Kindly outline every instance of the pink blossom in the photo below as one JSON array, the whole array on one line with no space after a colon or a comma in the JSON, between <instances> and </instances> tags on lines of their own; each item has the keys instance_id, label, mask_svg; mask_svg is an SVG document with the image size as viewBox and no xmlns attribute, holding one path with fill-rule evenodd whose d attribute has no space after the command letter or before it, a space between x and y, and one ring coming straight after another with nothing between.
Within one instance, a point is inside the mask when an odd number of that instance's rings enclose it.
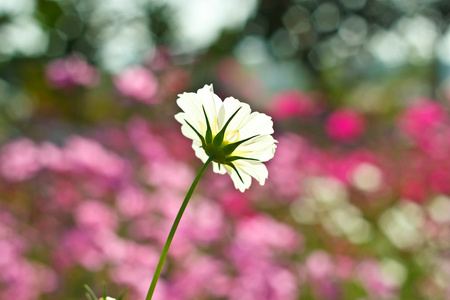
<instances>
[{"instance_id":1,"label":"pink blossom","mask_svg":"<svg viewBox=\"0 0 450 300\"><path fill-rule=\"evenodd\" d=\"M195 205L193 204L189 210L184 215L182 225L180 223L179 234L184 236L193 241L198 245L207 245L220 239L224 233L225 221L223 211L219 205L207 199L198 199L199 203Z\"/></svg>"},{"instance_id":2,"label":"pink blossom","mask_svg":"<svg viewBox=\"0 0 450 300\"><path fill-rule=\"evenodd\" d=\"M226 193L221 197L220 202L225 212L232 217L238 218L243 217L254 215L256 213L252 208L249 200L246 194L234 191Z\"/></svg>"},{"instance_id":3,"label":"pink blossom","mask_svg":"<svg viewBox=\"0 0 450 300\"><path fill-rule=\"evenodd\" d=\"M276 120L282 120L287 118L298 117L305 117L315 115L320 112L320 108L317 103L314 102L314 99L298 90L285 90L274 96L273 100L269 109L270 115Z\"/></svg>"},{"instance_id":4,"label":"pink blossom","mask_svg":"<svg viewBox=\"0 0 450 300\"><path fill-rule=\"evenodd\" d=\"M79 136L72 136L66 143L64 150L64 154L67 158L72 170L76 172L91 172L103 176L108 179L118 179L122 178L126 175L127 167L125 162L116 154L105 149L102 145L95 141Z\"/></svg>"},{"instance_id":5,"label":"pink blossom","mask_svg":"<svg viewBox=\"0 0 450 300\"><path fill-rule=\"evenodd\" d=\"M147 104L153 104L157 102L156 94L158 90L158 84L157 79L151 71L141 66L133 66L126 69L114 78L114 83L118 91L124 96L129 97Z\"/></svg>"},{"instance_id":6,"label":"pink blossom","mask_svg":"<svg viewBox=\"0 0 450 300\"><path fill-rule=\"evenodd\" d=\"M63 151L58 147L52 143L49 142L45 142L40 145L39 154L39 160L42 166L51 170L58 171L66 171L69 167L67 163L67 159L66 158Z\"/></svg>"},{"instance_id":7,"label":"pink blossom","mask_svg":"<svg viewBox=\"0 0 450 300\"><path fill-rule=\"evenodd\" d=\"M52 199L52 203L56 205L60 210L65 211L71 211L78 203L81 199L81 196L75 185L70 181L61 179L62 180L57 180L53 181L51 185L49 185L46 189L50 199Z\"/></svg>"},{"instance_id":8,"label":"pink blossom","mask_svg":"<svg viewBox=\"0 0 450 300\"><path fill-rule=\"evenodd\" d=\"M99 79L99 75L97 70L93 66L89 65L81 55L76 54L64 59L58 59L50 62L46 69L47 80L52 86L60 88L70 88L76 86L86 86L90 87L96 85Z\"/></svg>"},{"instance_id":9,"label":"pink blossom","mask_svg":"<svg viewBox=\"0 0 450 300\"><path fill-rule=\"evenodd\" d=\"M55 254L55 258L64 269L76 263L79 263L87 269L92 271L99 270L106 262L106 258L99 250L94 247L93 237L90 231L75 229L68 232L64 235L60 246Z\"/></svg>"},{"instance_id":10,"label":"pink blossom","mask_svg":"<svg viewBox=\"0 0 450 300\"><path fill-rule=\"evenodd\" d=\"M80 203L75 211L75 219L79 226L86 227L92 229L115 229L117 226L117 218L111 210L106 204L96 201L91 200L89 201L84 201Z\"/></svg>"},{"instance_id":11,"label":"pink blossom","mask_svg":"<svg viewBox=\"0 0 450 300\"><path fill-rule=\"evenodd\" d=\"M117 207L121 214L127 217L131 218L139 216L148 211L149 205L148 206L149 201L149 197L144 191L137 187L131 186L126 186L117 193L116 199L116 203Z\"/></svg>"},{"instance_id":12,"label":"pink blossom","mask_svg":"<svg viewBox=\"0 0 450 300\"><path fill-rule=\"evenodd\" d=\"M115 262L111 268L109 273L113 281L120 284L131 288L130 293L131 294L126 297L134 295L140 299L146 296L152 276L160 255L160 249L156 249L152 247L131 242L127 243L125 248L126 252L121 261ZM157 299L167 299L166 294L167 289L165 280L162 277L158 282L154 298Z\"/></svg>"},{"instance_id":13,"label":"pink blossom","mask_svg":"<svg viewBox=\"0 0 450 300\"><path fill-rule=\"evenodd\" d=\"M353 274L355 266L355 259L352 259L354 258L347 256L339 255L335 257L335 268L336 274L339 278L346 279L350 279L350 278Z\"/></svg>"},{"instance_id":14,"label":"pink blossom","mask_svg":"<svg viewBox=\"0 0 450 300\"><path fill-rule=\"evenodd\" d=\"M380 266L378 262L374 260L365 260L359 264L358 269L358 276L367 291L369 295L372 295L376 298L391 298L395 292L396 287L387 281L383 276L381 272Z\"/></svg>"},{"instance_id":15,"label":"pink blossom","mask_svg":"<svg viewBox=\"0 0 450 300\"><path fill-rule=\"evenodd\" d=\"M205 255L197 255L193 254L185 258L184 262L180 262L180 270L174 275L170 285L170 299L196 299L203 298L208 295L212 295L215 297L224 297L230 289L230 279L226 275L226 266L222 261Z\"/></svg>"},{"instance_id":16,"label":"pink blossom","mask_svg":"<svg viewBox=\"0 0 450 300\"><path fill-rule=\"evenodd\" d=\"M342 182L346 184L351 184L351 176L357 167L364 163L368 163L376 166L380 165L379 161L382 160L376 156L376 154L367 149L360 148L354 151L336 154L332 153L327 155L326 158L324 155L324 166L323 171L327 173Z\"/></svg>"},{"instance_id":17,"label":"pink blossom","mask_svg":"<svg viewBox=\"0 0 450 300\"><path fill-rule=\"evenodd\" d=\"M339 299L340 295L340 291L338 287L337 282L336 269L333 261L330 255L323 251L318 250L314 252L307 258L306 265L306 269L309 276L312 287L315 294L319 295L320 298L331 299Z\"/></svg>"},{"instance_id":18,"label":"pink blossom","mask_svg":"<svg viewBox=\"0 0 450 300\"><path fill-rule=\"evenodd\" d=\"M56 287L56 276L51 269L43 265L35 263L31 263L25 260L13 261L9 265L2 269L0 276L0 284L2 287L0 294L1 299L7 299L11 297L18 300L26 300L39 298L44 293L53 291Z\"/></svg>"},{"instance_id":19,"label":"pink blossom","mask_svg":"<svg viewBox=\"0 0 450 300\"><path fill-rule=\"evenodd\" d=\"M308 273L311 278L316 279L330 278L334 277L335 268L331 256L327 253L323 251L314 251L307 259L305 265Z\"/></svg>"},{"instance_id":20,"label":"pink blossom","mask_svg":"<svg viewBox=\"0 0 450 300\"><path fill-rule=\"evenodd\" d=\"M401 130L415 141L422 142L429 137L430 133L434 133L446 123L448 119L444 107L439 103L435 101L427 99L422 99L407 109L399 118L399 125Z\"/></svg>"},{"instance_id":21,"label":"pink blossom","mask_svg":"<svg viewBox=\"0 0 450 300\"><path fill-rule=\"evenodd\" d=\"M0 151L0 174L5 178L11 181L20 181L29 179L35 175L41 168L39 156L39 149L31 140L23 138L6 144Z\"/></svg>"},{"instance_id":22,"label":"pink blossom","mask_svg":"<svg viewBox=\"0 0 450 300\"><path fill-rule=\"evenodd\" d=\"M299 248L302 244L302 236L287 225L262 214L240 220L236 225L236 231L235 246L230 253L233 260L239 265L243 264L247 253L252 253L252 256L269 257L272 255L273 251L280 251L288 253L299 250Z\"/></svg>"},{"instance_id":23,"label":"pink blossom","mask_svg":"<svg viewBox=\"0 0 450 300\"><path fill-rule=\"evenodd\" d=\"M145 120L141 118L133 118L127 125L127 133L130 139L132 145L143 158L148 161L156 161L168 158L167 150L164 146L163 140L160 136L153 132L151 128L149 123Z\"/></svg>"},{"instance_id":24,"label":"pink blossom","mask_svg":"<svg viewBox=\"0 0 450 300\"><path fill-rule=\"evenodd\" d=\"M299 292L297 279L291 271L278 265L279 264L266 261L258 261L259 263L255 264L251 267L241 267L238 271L238 275L229 287L228 295L227 299L234 300L293 300L298 299ZM253 260L255 259L249 256L248 260Z\"/></svg>"},{"instance_id":25,"label":"pink blossom","mask_svg":"<svg viewBox=\"0 0 450 300\"><path fill-rule=\"evenodd\" d=\"M297 135L291 134L286 134L278 138L277 155L268 163L269 177L268 183L273 187L277 194L281 196L279 201L285 201L293 198L301 193L302 189L301 183L308 175L317 173L323 170L323 155L303 138Z\"/></svg>"},{"instance_id":26,"label":"pink blossom","mask_svg":"<svg viewBox=\"0 0 450 300\"><path fill-rule=\"evenodd\" d=\"M192 169L185 164L169 159L160 160L158 161L150 161L145 168L146 177L148 184L153 186L184 191L188 189L195 176L192 171Z\"/></svg>"},{"instance_id":27,"label":"pink blossom","mask_svg":"<svg viewBox=\"0 0 450 300\"><path fill-rule=\"evenodd\" d=\"M337 141L344 142L350 142L355 140L359 138L363 133L365 129L365 124L363 116L358 112L352 109L345 108L334 111L328 118L325 123L325 128L328 135L333 139Z\"/></svg>"}]
</instances>

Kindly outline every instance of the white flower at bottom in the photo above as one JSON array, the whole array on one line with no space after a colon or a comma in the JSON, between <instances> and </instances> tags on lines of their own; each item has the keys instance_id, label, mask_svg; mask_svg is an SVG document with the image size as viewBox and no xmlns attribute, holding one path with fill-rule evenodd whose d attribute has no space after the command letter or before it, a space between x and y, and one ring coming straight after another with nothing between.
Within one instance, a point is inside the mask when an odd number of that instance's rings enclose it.
<instances>
[{"instance_id":1,"label":"white flower at bottom","mask_svg":"<svg viewBox=\"0 0 450 300\"><path fill-rule=\"evenodd\" d=\"M277 141L271 135L273 131L273 123L270 117L262 113L252 112L249 105L231 97L226 98L223 102L213 91L212 85L206 85L195 93L186 93L180 94L176 104L184 111L175 115L175 119L182 124L181 130L184 135L193 140L192 146L197 157L206 162L211 155L213 159L213 171L220 174L228 173L233 181L236 188L243 192L251 186L251 177L254 177L263 186L268 176L268 171L263 163L271 159L274 155Z\"/></svg>"}]
</instances>

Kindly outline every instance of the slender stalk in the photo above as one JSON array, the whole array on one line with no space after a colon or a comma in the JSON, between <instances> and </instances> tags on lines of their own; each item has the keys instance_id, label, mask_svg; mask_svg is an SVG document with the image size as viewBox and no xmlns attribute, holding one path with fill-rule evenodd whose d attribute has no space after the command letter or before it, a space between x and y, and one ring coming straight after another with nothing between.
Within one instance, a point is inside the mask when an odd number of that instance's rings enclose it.
<instances>
[{"instance_id":1,"label":"slender stalk","mask_svg":"<svg viewBox=\"0 0 450 300\"><path fill-rule=\"evenodd\" d=\"M198 173L191 186L178 212L168 236L165 244L159 261L157 266L147 295L145 300L151 300L158 280L161 272L169 250L172 241L180 221L188 203L191 197L196 186L207 167L213 159L212 154L205 163Z\"/></svg>"}]
</instances>

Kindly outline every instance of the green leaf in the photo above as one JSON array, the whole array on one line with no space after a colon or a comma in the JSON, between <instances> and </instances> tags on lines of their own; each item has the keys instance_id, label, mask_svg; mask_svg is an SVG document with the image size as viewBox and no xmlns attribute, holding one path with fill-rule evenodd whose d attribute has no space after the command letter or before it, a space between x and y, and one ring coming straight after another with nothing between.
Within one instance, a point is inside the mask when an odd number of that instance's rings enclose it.
<instances>
[{"instance_id":1,"label":"green leaf","mask_svg":"<svg viewBox=\"0 0 450 300\"><path fill-rule=\"evenodd\" d=\"M87 294L91 300L98 300L98 299L95 294L90 287L86 284L84 286L85 290L86 288Z\"/></svg>"},{"instance_id":2,"label":"green leaf","mask_svg":"<svg viewBox=\"0 0 450 300\"><path fill-rule=\"evenodd\" d=\"M205 136L206 142L207 145L211 144L212 140L212 132L208 118L205 109L203 105L202 108L205 116L207 128Z\"/></svg>"},{"instance_id":3,"label":"green leaf","mask_svg":"<svg viewBox=\"0 0 450 300\"><path fill-rule=\"evenodd\" d=\"M194 130L194 131L197 135L201 141L203 147L205 147L206 146L204 137L186 120L185 121L190 128Z\"/></svg>"},{"instance_id":4,"label":"green leaf","mask_svg":"<svg viewBox=\"0 0 450 300\"><path fill-rule=\"evenodd\" d=\"M103 300L106 300L107 294L106 285L107 284L103 283Z\"/></svg>"},{"instance_id":5,"label":"green leaf","mask_svg":"<svg viewBox=\"0 0 450 300\"><path fill-rule=\"evenodd\" d=\"M229 144L224 147L223 148L223 152L227 155L231 154L237 147L243 143L256 137L260 135L255 135L253 136L248 138L234 143Z\"/></svg>"},{"instance_id":6,"label":"green leaf","mask_svg":"<svg viewBox=\"0 0 450 300\"><path fill-rule=\"evenodd\" d=\"M228 157L224 160L227 162L231 162L237 160L247 160L256 161L260 161L260 160L253 158L244 157L240 156L231 156L233 157Z\"/></svg>"},{"instance_id":7,"label":"green leaf","mask_svg":"<svg viewBox=\"0 0 450 300\"><path fill-rule=\"evenodd\" d=\"M225 132L227 127L231 121L239 111L242 107L241 107L237 109L233 114L227 121L223 127L220 131L215 137L213 142L214 146L218 147L222 144L224 137Z\"/></svg>"},{"instance_id":8,"label":"green leaf","mask_svg":"<svg viewBox=\"0 0 450 300\"><path fill-rule=\"evenodd\" d=\"M237 174L241 182L244 184L244 182L241 176L240 175L240 174L235 166L231 163L227 163L227 165L233 168L233 169Z\"/></svg>"},{"instance_id":9,"label":"green leaf","mask_svg":"<svg viewBox=\"0 0 450 300\"><path fill-rule=\"evenodd\" d=\"M129 289L130 288L125 288L127 289L123 290L119 297L118 296L117 300L122 300L122 299L128 291Z\"/></svg>"}]
</instances>

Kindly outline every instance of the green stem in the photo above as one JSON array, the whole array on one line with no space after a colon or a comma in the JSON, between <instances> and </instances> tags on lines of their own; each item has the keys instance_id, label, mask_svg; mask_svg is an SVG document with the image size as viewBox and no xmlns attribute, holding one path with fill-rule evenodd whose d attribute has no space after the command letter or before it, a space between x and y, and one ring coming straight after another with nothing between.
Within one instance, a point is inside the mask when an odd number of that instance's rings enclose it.
<instances>
[{"instance_id":1,"label":"green stem","mask_svg":"<svg viewBox=\"0 0 450 300\"><path fill-rule=\"evenodd\" d=\"M168 236L165 244L159 261L157 266L148 292L145 300L151 300L158 280L161 272L169 250L172 241L180 221L188 203L191 197L196 186L207 167L213 160L212 154L205 163L198 173L191 186L178 212Z\"/></svg>"}]
</instances>

